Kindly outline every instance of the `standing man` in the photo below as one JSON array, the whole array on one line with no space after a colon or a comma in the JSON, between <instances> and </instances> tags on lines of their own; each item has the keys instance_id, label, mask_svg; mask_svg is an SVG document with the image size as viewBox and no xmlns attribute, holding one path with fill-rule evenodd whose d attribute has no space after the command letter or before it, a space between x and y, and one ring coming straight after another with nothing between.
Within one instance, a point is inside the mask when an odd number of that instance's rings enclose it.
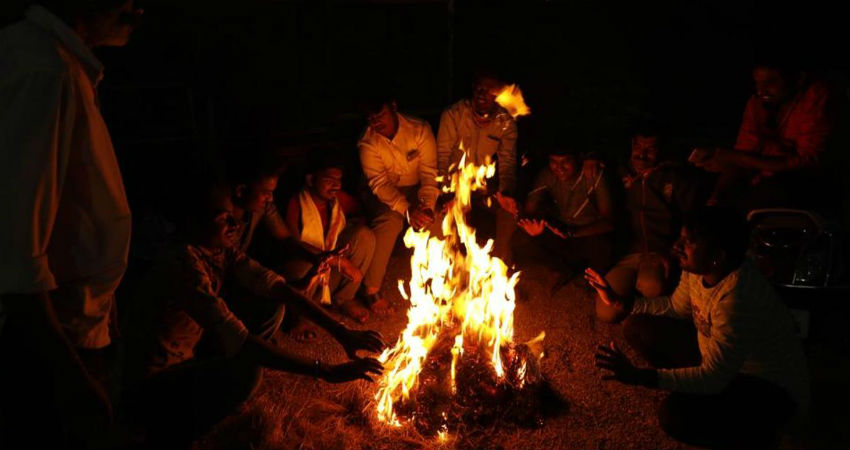
<instances>
[{"instance_id":1,"label":"standing man","mask_svg":"<svg viewBox=\"0 0 850 450\"><path fill-rule=\"evenodd\" d=\"M0 336L0 390L0 447L71 446L92 438L111 419L111 404L96 377L105 375L92 368L103 367L103 352L111 343L110 326L115 290L125 271L130 233L130 213L121 176L107 128L99 110L96 88L104 68L90 50L96 46L125 46L142 11L134 7L132 0L43 1L27 10L25 19L0 31L0 202L6 212L0 217L0 308L6 316Z\"/></svg>"},{"instance_id":2,"label":"standing man","mask_svg":"<svg viewBox=\"0 0 850 450\"><path fill-rule=\"evenodd\" d=\"M496 102L496 98L506 84L491 74L482 72L476 76L473 86L473 94L471 99L464 99L447 108L441 116L437 139L437 154L439 173L446 174L452 164L457 164L465 152L467 161L479 165L484 164L488 158L497 160L497 192L495 196L500 207L485 207L495 216L496 228L494 247L494 254L504 260L510 260L510 240L516 228L515 218L519 210L513 197L517 181L516 152L517 129L515 119Z\"/></svg>"},{"instance_id":3,"label":"standing man","mask_svg":"<svg viewBox=\"0 0 850 450\"><path fill-rule=\"evenodd\" d=\"M361 164L371 191L378 200L374 215L371 226L375 236L375 248L371 263L363 280L366 302L375 311L379 312L389 307L388 302L380 296L380 289L395 242L406 220L416 229L423 229L432 225L435 216L434 209L439 192L437 185L437 159L434 136L427 122L398 112L395 101L390 98L382 98L363 105L370 124L358 143Z\"/></svg>"}]
</instances>

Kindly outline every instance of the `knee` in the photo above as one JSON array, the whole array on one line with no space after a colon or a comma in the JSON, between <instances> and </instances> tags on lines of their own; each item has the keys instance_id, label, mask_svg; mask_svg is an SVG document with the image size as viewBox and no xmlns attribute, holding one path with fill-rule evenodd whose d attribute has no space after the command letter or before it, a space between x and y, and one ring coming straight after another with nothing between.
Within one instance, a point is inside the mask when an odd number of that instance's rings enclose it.
<instances>
[{"instance_id":1,"label":"knee","mask_svg":"<svg viewBox=\"0 0 850 450\"><path fill-rule=\"evenodd\" d=\"M646 275L642 276L639 276L636 283L636 288L638 292L640 292L643 297L650 298L655 298L662 295L664 288L665 282L661 277L653 275Z\"/></svg>"},{"instance_id":2,"label":"knee","mask_svg":"<svg viewBox=\"0 0 850 450\"><path fill-rule=\"evenodd\" d=\"M371 251L375 246L376 241L374 232L368 227L364 226L359 226L356 230L352 239L352 247L361 248L367 251Z\"/></svg>"},{"instance_id":3,"label":"knee","mask_svg":"<svg viewBox=\"0 0 850 450\"><path fill-rule=\"evenodd\" d=\"M376 218L374 223L373 230L376 238L383 237L388 237L392 236L394 239L401 231L404 224L404 219L402 215L394 211L389 211Z\"/></svg>"}]
</instances>

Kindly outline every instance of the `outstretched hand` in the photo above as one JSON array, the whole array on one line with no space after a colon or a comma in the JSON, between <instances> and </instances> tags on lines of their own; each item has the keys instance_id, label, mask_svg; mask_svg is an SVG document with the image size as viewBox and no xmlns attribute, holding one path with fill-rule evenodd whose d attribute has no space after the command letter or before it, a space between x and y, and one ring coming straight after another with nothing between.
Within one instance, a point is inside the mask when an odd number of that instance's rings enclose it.
<instances>
[{"instance_id":1,"label":"outstretched hand","mask_svg":"<svg viewBox=\"0 0 850 450\"><path fill-rule=\"evenodd\" d=\"M634 385L652 386L657 384L657 376L654 370L638 369L631 362L612 341L608 346L601 345L597 347L597 351L595 355L596 366L601 369L607 371L602 377L603 380L615 380L625 384Z\"/></svg>"},{"instance_id":2,"label":"outstretched hand","mask_svg":"<svg viewBox=\"0 0 850 450\"><path fill-rule=\"evenodd\" d=\"M520 219L517 223L525 232L531 236L537 236L541 234L544 230L546 226L546 222L544 220L536 219L525 219Z\"/></svg>"},{"instance_id":3,"label":"outstretched hand","mask_svg":"<svg viewBox=\"0 0 850 450\"><path fill-rule=\"evenodd\" d=\"M375 380L369 375L381 375L383 371L383 365L377 360L373 358L356 358L348 362L329 366L320 376L323 380L333 383L341 383L361 379L371 382Z\"/></svg>"},{"instance_id":4,"label":"outstretched hand","mask_svg":"<svg viewBox=\"0 0 850 450\"><path fill-rule=\"evenodd\" d=\"M622 302L607 280L592 268L586 268L584 276L585 280L595 289L600 299L608 306L619 306Z\"/></svg>"},{"instance_id":5,"label":"outstretched hand","mask_svg":"<svg viewBox=\"0 0 850 450\"><path fill-rule=\"evenodd\" d=\"M341 344L347 355L350 359L354 360L358 358L357 351L362 350L379 354L386 345L383 341L382 335L376 331L370 330L352 330L347 328L336 336L337 341Z\"/></svg>"}]
</instances>

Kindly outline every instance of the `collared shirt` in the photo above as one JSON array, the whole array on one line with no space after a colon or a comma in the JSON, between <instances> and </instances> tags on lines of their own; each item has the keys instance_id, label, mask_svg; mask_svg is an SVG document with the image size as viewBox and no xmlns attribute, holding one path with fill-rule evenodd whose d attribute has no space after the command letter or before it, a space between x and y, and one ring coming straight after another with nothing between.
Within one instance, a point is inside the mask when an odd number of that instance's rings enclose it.
<instances>
[{"instance_id":1,"label":"collared shirt","mask_svg":"<svg viewBox=\"0 0 850 450\"><path fill-rule=\"evenodd\" d=\"M439 174L446 174L450 165L459 163L463 153L467 154L466 161L481 165L485 163L486 158L497 156L498 186L500 191L511 193L516 189L517 169L516 147L517 129L515 120L502 108L487 125L480 125L473 116L473 108L469 100L461 100L445 110L441 116L437 139L437 152Z\"/></svg>"},{"instance_id":2,"label":"collared shirt","mask_svg":"<svg viewBox=\"0 0 850 450\"><path fill-rule=\"evenodd\" d=\"M42 7L34 6L26 12L26 19L0 31L0 197L3 212L0 216L0 293L33 293L57 289L54 304L60 322L74 345L87 348L101 348L110 342L108 327L114 292L125 270L130 236L130 213L121 176L108 131L100 112L95 88L102 75L102 66L77 34L60 19Z\"/></svg>"},{"instance_id":3,"label":"collared shirt","mask_svg":"<svg viewBox=\"0 0 850 450\"><path fill-rule=\"evenodd\" d=\"M659 387L669 390L705 394L717 393L723 390L736 374L740 373L762 378L784 389L803 409L808 405L809 393L807 363L789 311L770 284L750 261L745 261L742 266L712 287L705 286L701 275L683 272L679 284L671 297L636 300L632 312L671 316L693 321L697 331L697 338L702 360L700 366L659 370Z\"/></svg>"},{"instance_id":4,"label":"collared shirt","mask_svg":"<svg viewBox=\"0 0 850 450\"><path fill-rule=\"evenodd\" d=\"M604 176L600 174L597 180L589 180L580 173L566 180L559 180L547 166L541 171L536 180L533 189L528 193L527 206L531 213L537 213L541 209L543 201L547 195L557 209L557 216L560 221L571 226L580 227L592 224L604 218L601 211L611 211L611 198L607 182Z\"/></svg>"},{"instance_id":5,"label":"collared shirt","mask_svg":"<svg viewBox=\"0 0 850 450\"><path fill-rule=\"evenodd\" d=\"M148 342L139 346L145 373L157 372L193 358L195 349L205 333L213 333L225 354L230 357L240 350L249 333L242 321L231 312L220 293L225 279L232 279L239 285L258 297L270 298L276 285L286 282L281 276L259 264L237 249L210 251L197 246L183 244L178 247L153 270L137 302L131 338Z\"/></svg>"},{"instance_id":6,"label":"collared shirt","mask_svg":"<svg viewBox=\"0 0 850 450\"><path fill-rule=\"evenodd\" d=\"M392 141L368 127L358 143L361 164L371 189L380 201L403 216L410 205L406 197L398 188L420 185L418 197L429 208L434 208L439 192L436 179L437 175L435 141L430 125L426 122L397 112L399 127Z\"/></svg>"},{"instance_id":7,"label":"collared shirt","mask_svg":"<svg viewBox=\"0 0 850 450\"><path fill-rule=\"evenodd\" d=\"M835 126L837 114L836 105L832 98L831 90L825 82L813 82L802 87L793 98L778 107L776 112L766 108L758 97L753 95L747 103L735 146L736 150L756 153L766 156L783 156L789 158L790 165L803 167L817 165Z\"/></svg>"}]
</instances>

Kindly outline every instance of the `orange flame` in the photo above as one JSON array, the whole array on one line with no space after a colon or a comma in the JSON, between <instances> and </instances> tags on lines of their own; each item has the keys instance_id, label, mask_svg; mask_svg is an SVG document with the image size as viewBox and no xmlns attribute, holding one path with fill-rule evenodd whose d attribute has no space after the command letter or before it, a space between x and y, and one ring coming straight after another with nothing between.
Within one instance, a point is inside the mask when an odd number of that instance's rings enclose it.
<instances>
[{"instance_id":1,"label":"orange flame","mask_svg":"<svg viewBox=\"0 0 850 450\"><path fill-rule=\"evenodd\" d=\"M519 271L508 276L508 269L503 260L489 255L494 242L490 239L483 247L478 245L474 229L467 225L464 214L470 207L471 191L485 188L485 179L495 175L495 164L488 161L483 167L465 163L465 155L451 177L451 183L447 190L455 192L455 200L442 222L443 239L409 228L404 237L405 246L414 250L411 259L411 276L406 293L400 280L399 288L405 298L409 298L408 322L394 348L385 350L379 357L385 368L375 396L377 416L380 421L396 426L402 425L393 405L409 398L416 385L426 357L442 333L455 333L450 377L453 391L456 364L463 355L464 344L476 345L488 352L494 373L503 380L506 372L501 359L500 347L512 343L515 300L514 289L518 281Z\"/></svg>"},{"instance_id":2,"label":"orange flame","mask_svg":"<svg viewBox=\"0 0 850 450\"><path fill-rule=\"evenodd\" d=\"M522 93L518 85L512 84L506 86L497 96L495 101L501 106L507 110L510 115L514 118L521 116L529 115L531 111L529 107L525 104Z\"/></svg>"}]
</instances>

